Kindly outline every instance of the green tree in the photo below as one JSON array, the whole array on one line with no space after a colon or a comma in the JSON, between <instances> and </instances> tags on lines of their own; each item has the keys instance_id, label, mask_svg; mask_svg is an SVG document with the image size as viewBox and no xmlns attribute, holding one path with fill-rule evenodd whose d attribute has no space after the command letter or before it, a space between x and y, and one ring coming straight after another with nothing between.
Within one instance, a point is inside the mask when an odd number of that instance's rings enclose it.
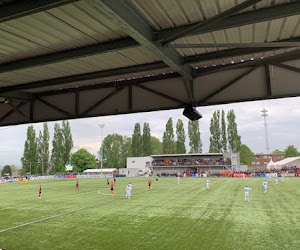
<instances>
[{"instance_id":1,"label":"green tree","mask_svg":"<svg viewBox=\"0 0 300 250\"><path fill-rule=\"evenodd\" d=\"M11 176L12 175L12 171L10 166L9 165L5 165L2 170L1 172L1 176L6 176L8 173L8 176Z\"/></svg>"},{"instance_id":2,"label":"green tree","mask_svg":"<svg viewBox=\"0 0 300 250\"><path fill-rule=\"evenodd\" d=\"M248 146L244 144L243 143L240 147L239 154L240 152L240 160L241 164L250 165L254 158L254 154Z\"/></svg>"},{"instance_id":3,"label":"green tree","mask_svg":"<svg viewBox=\"0 0 300 250\"><path fill-rule=\"evenodd\" d=\"M230 110L227 114L228 125L227 126L228 147L228 148L230 152L238 152L240 152L239 151L241 144L241 136L238 135L236 120L236 118L235 114L233 110Z\"/></svg>"},{"instance_id":4,"label":"green tree","mask_svg":"<svg viewBox=\"0 0 300 250\"><path fill-rule=\"evenodd\" d=\"M278 149L275 150L271 153L274 154L284 154L284 151L282 151Z\"/></svg>"},{"instance_id":5,"label":"green tree","mask_svg":"<svg viewBox=\"0 0 300 250\"><path fill-rule=\"evenodd\" d=\"M59 172L64 172L65 170L65 163L63 157L64 148L63 147L63 137L61 129L59 124L57 123L55 123L54 128L54 135L52 143L52 149L51 160L52 172L56 173Z\"/></svg>"},{"instance_id":6,"label":"green tree","mask_svg":"<svg viewBox=\"0 0 300 250\"><path fill-rule=\"evenodd\" d=\"M191 121L191 119L188 123L188 131L189 139L190 153L201 153L202 151L202 143L201 136L199 128L199 121Z\"/></svg>"},{"instance_id":7,"label":"green tree","mask_svg":"<svg viewBox=\"0 0 300 250\"><path fill-rule=\"evenodd\" d=\"M284 154L284 156L285 158L290 157L295 157L299 156L299 153L297 149L294 145L290 145L285 149Z\"/></svg>"},{"instance_id":8,"label":"green tree","mask_svg":"<svg viewBox=\"0 0 300 250\"><path fill-rule=\"evenodd\" d=\"M62 121L62 127L61 132L62 130L63 149L63 156L62 154L64 164L65 164L69 163L71 156L71 151L73 147L73 143L71 129L68 121Z\"/></svg>"},{"instance_id":9,"label":"green tree","mask_svg":"<svg viewBox=\"0 0 300 250\"><path fill-rule=\"evenodd\" d=\"M49 131L47 123L44 123L43 126L43 132L40 131L38 141L38 151L39 167L40 167L39 172L43 174L48 173L49 161Z\"/></svg>"},{"instance_id":10,"label":"green tree","mask_svg":"<svg viewBox=\"0 0 300 250\"><path fill-rule=\"evenodd\" d=\"M225 114L224 110L222 110L221 121L221 140L222 148L222 152L227 152L227 134L226 127Z\"/></svg>"},{"instance_id":11,"label":"green tree","mask_svg":"<svg viewBox=\"0 0 300 250\"><path fill-rule=\"evenodd\" d=\"M139 157L143 155L143 148L142 144L143 142L141 133L140 124L138 123L135 124L134 132L132 136L132 156L137 157Z\"/></svg>"},{"instance_id":12,"label":"green tree","mask_svg":"<svg viewBox=\"0 0 300 250\"><path fill-rule=\"evenodd\" d=\"M19 169L13 164L10 165L10 166L12 173L12 174L16 174L17 175L19 171Z\"/></svg>"},{"instance_id":13,"label":"green tree","mask_svg":"<svg viewBox=\"0 0 300 250\"><path fill-rule=\"evenodd\" d=\"M150 156L152 154L151 139L151 135L149 123L144 123L142 139L143 152L143 156Z\"/></svg>"},{"instance_id":14,"label":"green tree","mask_svg":"<svg viewBox=\"0 0 300 250\"><path fill-rule=\"evenodd\" d=\"M177 138L176 145L176 153L179 154L185 154L186 152L185 141L186 137L185 134L184 125L181 119L178 119L176 126L176 134Z\"/></svg>"},{"instance_id":15,"label":"green tree","mask_svg":"<svg viewBox=\"0 0 300 250\"><path fill-rule=\"evenodd\" d=\"M163 153L166 154L171 154L175 153L175 145L174 136L173 123L172 118L169 118L169 119L166 124L166 129L163 136Z\"/></svg>"},{"instance_id":16,"label":"green tree","mask_svg":"<svg viewBox=\"0 0 300 250\"><path fill-rule=\"evenodd\" d=\"M127 158L132 156L131 147L132 141L131 137L123 136L123 141L121 153L121 164L120 166L121 168L126 166L126 164ZM124 164L123 166L121 165Z\"/></svg>"},{"instance_id":17,"label":"green tree","mask_svg":"<svg viewBox=\"0 0 300 250\"><path fill-rule=\"evenodd\" d=\"M82 172L87 169L92 169L97 168L97 164L95 156L83 148L81 148L72 155L70 160L73 165L73 171L76 172Z\"/></svg>"},{"instance_id":18,"label":"green tree","mask_svg":"<svg viewBox=\"0 0 300 250\"><path fill-rule=\"evenodd\" d=\"M163 143L159 140L160 139L153 136L151 136L151 139L152 151L153 149L152 154L155 155L159 155L163 154Z\"/></svg>"},{"instance_id":19,"label":"green tree","mask_svg":"<svg viewBox=\"0 0 300 250\"><path fill-rule=\"evenodd\" d=\"M25 142L24 147L23 157L21 158L22 166L22 172L25 173L31 172L31 174L37 174L38 172L38 158L37 141L36 134L34 129L32 125L27 128L27 137Z\"/></svg>"},{"instance_id":20,"label":"green tree","mask_svg":"<svg viewBox=\"0 0 300 250\"><path fill-rule=\"evenodd\" d=\"M211 118L210 127L210 132L211 136L210 137L210 141L209 152L212 153L217 153L222 152L221 136L220 121L220 111L218 110L213 113L213 117Z\"/></svg>"},{"instance_id":21,"label":"green tree","mask_svg":"<svg viewBox=\"0 0 300 250\"><path fill-rule=\"evenodd\" d=\"M126 160L127 154L131 152L127 150L129 146L131 142L129 138L128 137L124 137L118 134L109 134L104 138L102 146L103 148L103 167L106 168L122 168L126 166Z\"/></svg>"}]
</instances>

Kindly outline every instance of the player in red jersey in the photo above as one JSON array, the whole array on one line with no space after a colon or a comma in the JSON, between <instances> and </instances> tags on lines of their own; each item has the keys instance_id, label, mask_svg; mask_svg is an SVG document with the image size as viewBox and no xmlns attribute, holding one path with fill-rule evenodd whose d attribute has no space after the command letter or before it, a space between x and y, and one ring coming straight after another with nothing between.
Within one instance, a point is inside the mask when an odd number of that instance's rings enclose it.
<instances>
[{"instance_id":1,"label":"player in red jersey","mask_svg":"<svg viewBox=\"0 0 300 250\"><path fill-rule=\"evenodd\" d=\"M112 181L110 188L111 186L111 190L110 194L113 195L114 187L114 183Z\"/></svg>"},{"instance_id":2,"label":"player in red jersey","mask_svg":"<svg viewBox=\"0 0 300 250\"><path fill-rule=\"evenodd\" d=\"M114 177L114 183L116 183L116 177Z\"/></svg>"},{"instance_id":3,"label":"player in red jersey","mask_svg":"<svg viewBox=\"0 0 300 250\"><path fill-rule=\"evenodd\" d=\"M39 199L41 199L42 187L40 184L39 189Z\"/></svg>"},{"instance_id":4,"label":"player in red jersey","mask_svg":"<svg viewBox=\"0 0 300 250\"><path fill-rule=\"evenodd\" d=\"M107 186L109 186L110 185L109 178L107 178Z\"/></svg>"},{"instance_id":5,"label":"player in red jersey","mask_svg":"<svg viewBox=\"0 0 300 250\"><path fill-rule=\"evenodd\" d=\"M78 191L79 191L79 180L77 180L76 183L75 190Z\"/></svg>"},{"instance_id":6,"label":"player in red jersey","mask_svg":"<svg viewBox=\"0 0 300 250\"><path fill-rule=\"evenodd\" d=\"M151 180L149 178L148 183L148 188L150 191L151 187Z\"/></svg>"}]
</instances>

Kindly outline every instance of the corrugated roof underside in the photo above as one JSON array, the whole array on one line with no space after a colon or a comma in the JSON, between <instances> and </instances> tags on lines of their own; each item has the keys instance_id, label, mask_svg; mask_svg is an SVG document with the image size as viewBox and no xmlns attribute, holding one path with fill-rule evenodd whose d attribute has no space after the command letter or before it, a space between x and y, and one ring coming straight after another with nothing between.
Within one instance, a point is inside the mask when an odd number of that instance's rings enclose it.
<instances>
[{"instance_id":1,"label":"corrugated roof underside","mask_svg":"<svg viewBox=\"0 0 300 250\"><path fill-rule=\"evenodd\" d=\"M186 37L179 39L171 44L206 44L229 43L259 43L270 42L279 40L288 39L300 36L300 15L297 15L286 18L277 19L270 21L264 22L218 31L197 35ZM206 53L215 51L219 50L230 49L228 48L187 48L183 49L177 49L179 53L183 56L188 56Z\"/></svg>"},{"instance_id":2,"label":"corrugated roof underside","mask_svg":"<svg viewBox=\"0 0 300 250\"><path fill-rule=\"evenodd\" d=\"M131 0L131 3L135 6L137 10L141 12L152 26L154 28L158 30L176 27L193 23L201 22L235 6L236 5L245 1L246 0L175 0L159 0L161 1L153 0ZM245 12L257 9L266 8L272 6L291 2L295 2L297 0L264 0L252 6L245 9L240 12Z\"/></svg>"},{"instance_id":3,"label":"corrugated roof underside","mask_svg":"<svg viewBox=\"0 0 300 250\"><path fill-rule=\"evenodd\" d=\"M94 72L120 68L155 62L160 59L143 47L138 47L136 48L124 49L117 52L111 52L98 55L90 56L74 60L69 60L48 65L34 67L27 69L9 72L0 74L1 81L0 86L6 86L49 79Z\"/></svg>"},{"instance_id":4,"label":"corrugated roof underside","mask_svg":"<svg viewBox=\"0 0 300 250\"><path fill-rule=\"evenodd\" d=\"M107 21L105 17L98 12L86 1L80 1L73 4L69 4L56 8L5 22L0 24L0 63L4 63L20 59L42 55L76 48L128 37L129 36L117 27Z\"/></svg>"}]
</instances>

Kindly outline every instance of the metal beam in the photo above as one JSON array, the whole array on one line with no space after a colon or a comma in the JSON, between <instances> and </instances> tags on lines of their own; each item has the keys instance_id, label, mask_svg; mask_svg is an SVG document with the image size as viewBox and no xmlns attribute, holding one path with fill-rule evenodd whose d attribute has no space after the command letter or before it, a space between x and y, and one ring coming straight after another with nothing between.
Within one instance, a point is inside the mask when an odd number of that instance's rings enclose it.
<instances>
[{"instance_id":1,"label":"metal beam","mask_svg":"<svg viewBox=\"0 0 300 250\"><path fill-rule=\"evenodd\" d=\"M79 1L79 0L28 0L24 1L17 1L0 7L0 23L8 21L19 18L37 13L68 4Z\"/></svg>"},{"instance_id":2,"label":"metal beam","mask_svg":"<svg viewBox=\"0 0 300 250\"><path fill-rule=\"evenodd\" d=\"M33 100L30 104L30 118L29 119L31 123L34 122L34 111L35 97L33 97Z\"/></svg>"},{"instance_id":3,"label":"metal beam","mask_svg":"<svg viewBox=\"0 0 300 250\"><path fill-rule=\"evenodd\" d=\"M53 79L34 82L17 85L12 86L0 87L0 96L2 92L3 93L13 91L26 90L43 87L57 86L69 83L84 81L93 79L97 79L107 77L119 75L148 71L165 68L168 66L162 62L157 62L153 63L147 64L127 67L116 69L107 70L98 72L88 73L84 74L58 78Z\"/></svg>"},{"instance_id":4,"label":"metal beam","mask_svg":"<svg viewBox=\"0 0 300 250\"><path fill-rule=\"evenodd\" d=\"M168 95L158 91L145 86L136 84L135 86L140 88L157 95L159 96L167 99L177 103L181 105L187 105L189 104L183 101Z\"/></svg>"},{"instance_id":5,"label":"metal beam","mask_svg":"<svg viewBox=\"0 0 300 250\"><path fill-rule=\"evenodd\" d=\"M129 86L128 87L128 106L129 112L132 112L133 106L133 96L132 89L132 85L131 85Z\"/></svg>"},{"instance_id":6,"label":"metal beam","mask_svg":"<svg viewBox=\"0 0 300 250\"><path fill-rule=\"evenodd\" d=\"M273 49L280 49L278 48L234 48L236 49L220 50L218 51L201 54L190 56L184 57L184 64L199 62L202 62L224 58L239 56L246 55L263 52L275 50ZM300 38L298 36L297 38L287 39L276 41L279 42L300 42Z\"/></svg>"},{"instance_id":7,"label":"metal beam","mask_svg":"<svg viewBox=\"0 0 300 250\"><path fill-rule=\"evenodd\" d=\"M300 73L300 69L293 66L288 65L280 63L272 62L271 63L272 65L285 69L299 73Z\"/></svg>"},{"instance_id":8,"label":"metal beam","mask_svg":"<svg viewBox=\"0 0 300 250\"><path fill-rule=\"evenodd\" d=\"M1 122L7 118L8 117L15 112L15 109L13 108L5 114L0 118L0 122ZM20 103L15 107L18 108L22 107L25 103L26 102L22 102Z\"/></svg>"},{"instance_id":9,"label":"metal beam","mask_svg":"<svg viewBox=\"0 0 300 250\"><path fill-rule=\"evenodd\" d=\"M80 113L79 114L80 106L80 93L78 88L76 88L75 95L75 116L78 117Z\"/></svg>"},{"instance_id":10,"label":"metal beam","mask_svg":"<svg viewBox=\"0 0 300 250\"><path fill-rule=\"evenodd\" d=\"M218 22L206 28L203 28L199 30L195 30L194 32L188 35L197 35L214 31L227 29L256 23L268 21L300 14L300 1L296 1L290 3L282 4L271 7L259 9L252 11L247 12L234 15L226 18L220 22ZM184 31L189 28L194 26L194 24L188 24L190 25L181 26L174 28L172 28L157 32L156 41L160 42L174 35Z\"/></svg>"},{"instance_id":11,"label":"metal beam","mask_svg":"<svg viewBox=\"0 0 300 250\"><path fill-rule=\"evenodd\" d=\"M272 86L271 82L270 67L269 69L270 65L269 64L265 64L265 68L266 82L267 91L266 98L271 97L272 95Z\"/></svg>"},{"instance_id":12,"label":"metal beam","mask_svg":"<svg viewBox=\"0 0 300 250\"><path fill-rule=\"evenodd\" d=\"M150 26L147 22L131 4L129 1L123 0L116 1L106 0L89 0L90 3L102 14L106 17L109 22L114 24L150 51L155 54L166 64L175 71L178 72L186 79L193 80L193 71L191 67L187 65L182 65L182 60L177 51L173 49L169 48L163 48L153 41L154 37L154 33Z\"/></svg>"},{"instance_id":13,"label":"metal beam","mask_svg":"<svg viewBox=\"0 0 300 250\"><path fill-rule=\"evenodd\" d=\"M206 102L208 100L220 93L237 82L243 78L248 75L255 70L261 66L256 66L258 67L254 67L247 71L230 81L220 88L203 98L202 100L198 101L197 106L199 106Z\"/></svg>"},{"instance_id":14,"label":"metal beam","mask_svg":"<svg viewBox=\"0 0 300 250\"><path fill-rule=\"evenodd\" d=\"M74 59L83 58L88 56L99 55L103 53L106 53L123 49L128 49L134 47L136 47L140 44L131 38L125 38L125 39L99 44L74 49L41 56L26 59L15 61L0 65L0 73L9 72L28 68L38 66L42 66L50 64L62 62L68 60Z\"/></svg>"},{"instance_id":15,"label":"metal beam","mask_svg":"<svg viewBox=\"0 0 300 250\"><path fill-rule=\"evenodd\" d=\"M223 12L219 13L219 14L208 19L200 23L196 24L186 29L172 35L162 41L162 45L164 45L194 32L195 31L200 31L206 29L230 16L255 4L263 0L247 0Z\"/></svg>"},{"instance_id":16,"label":"metal beam","mask_svg":"<svg viewBox=\"0 0 300 250\"><path fill-rule=\"evenodd\" d=\"M72 114L52 104L44 100L39 97L36 97L36 101L37 100L48 106L61 113L65 115L69 118L74 118L76 117Z\"/></svg>"},{"instance_id":17,"label":"metal beam","mask_svg":"<svg viewBox=\"0 0 300 250\"><path fill-rule=\"evenodd\" d=\"M98 89L109 88L116 88L117 82L119 86L127 87L128 85L129 87L133 85L133 84L142 83L161 80L168 79L180 78L181 77L179 73L175 72L171 73L169 73L150 76L145 77L141 77L133 79L126 79L119 81L115 82L117 81L106 82L95 84L69 88L40 92L36 93L39 97L68 93L73 93L77 91L82 92L80 91L85 91Z\"/></svg>"},{"instance_id":18,"label":"metal beam","mask_svg":"<svg viewBox=\"0 0 300 250\"><path fill-rule=\"evenodd\" d=\"M23 117L29 122L30 120L31 119L18 108L20 107L15 106L12 102L8 102L8 106L9 105L18 113Z\"/></svg>"},{"instance_id":19,"label":"metal beam","mask_svg":"<svg viewBox=\"0 0 300 250\"><path fill-rule=\"evenodd\" d=\"M175 48L279 48L294 47L298 47L300 46L300 42L270 42L266 43L224 43L204 44L172 44L166 45L166 47Z\"/></svg>"},{"instance_id":20,"label":"metal beam","mask_svg":"<svg viewBox=\"0 0 300 250\"><path fill-rule=\"evenodd\" d=\"M102 99L97 102L89 108L85 110L85 111L80 114L81 117L84 117L85 116L91 111L100 105L104 102L112 97L125 88L123 87L118 87L120 88L116 88L116 90L106 96Z\"/></svg>"},{"instance_id":21,"label":"metal beam","mask_svg":"<svg viewBox=\"0 0 300 250\"><path fill-rule=\"evenodd\" d=\"M300 58L300 49L296 50L294 50L289 52L280 54L273 56L261 59L248 61L246 62L237 63L229 65L221 65L212 67L197 69L195 73L196 77L198 77L204 75L215 73L227 70L241 68L253 66L257 66L262 65L267 63L270 64L274 64L280 62L288 61L298 59Z\"/></svg>"},{"instance_id":22,"label":"metal beam","mask_svg":"<svg viewBox=\"0 0 300 250\"><path fill-rule=\"evenodd\" d=\"M1 97L5 97L6 99L13 100L30 101L34 100L33 99L32 94L30 93L25 92L21 91L16 91L14 92L8 92L1 94L0 95Z\"/></svg>"}]
</instances>

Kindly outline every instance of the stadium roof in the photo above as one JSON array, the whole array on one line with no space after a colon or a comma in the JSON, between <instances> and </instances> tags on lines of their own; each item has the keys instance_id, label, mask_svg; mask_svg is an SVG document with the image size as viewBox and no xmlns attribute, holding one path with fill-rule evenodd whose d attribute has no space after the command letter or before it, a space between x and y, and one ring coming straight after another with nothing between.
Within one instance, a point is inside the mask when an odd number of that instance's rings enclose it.
<instances>
[{"instance_id":1,"label":"stadium roof","mask_svg":"<svg viewBox=\"0 0 300 250\"><path fill-rule=\"evenodd\" d=\"M110 173L117 170L116 168L105 168L101 169L87 169L84 171L82 172L87 173L95 173L108 172Z\"/></svg>"},{"instance_id":2,"label":"stadium roof","mask_svg":"<svg viewBox=\"0 0 300 250\"><path fill-rule=\"evenodd\" d=\"M105 0L0 0L0 126L57 120L183 108L188 105L201 106L284 97L299 96L300 92L299 78L300 68L300 1L286 0L224 0L220 1L196 0L147 0L121 0L117 1Z\"/></svg>"},{"instance_id":3,"label":"stadium roof","mask_svg":"<svg viewBox=\"0 0 300 250\"><path fill-rule=\"evenodd\" d=\"M223 156L223 153L196 153L192 154L171 154L155 155L151 155L151 157L158 157L156 158L161 157L185 157L202 156Z\"/></svg>"}]
</instances>

